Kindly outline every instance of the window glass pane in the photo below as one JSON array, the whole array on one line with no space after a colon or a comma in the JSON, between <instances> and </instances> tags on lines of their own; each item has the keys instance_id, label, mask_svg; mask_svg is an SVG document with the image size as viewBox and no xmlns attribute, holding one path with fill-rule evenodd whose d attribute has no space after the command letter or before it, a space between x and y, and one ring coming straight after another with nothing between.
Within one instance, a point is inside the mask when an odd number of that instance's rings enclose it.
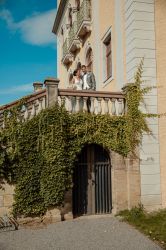
<instances>
[{"instance_id":1,"label":"window glass pane","mask_svg":"<svg viewBox=\"0 0 166 250\"><path fill-rule=\"evenodd\" d=\"M105 45L105 59L106 57L105 63L106 73L106 77L107 79L112 76L112 56L111 49L112 51L111 46L111 36L109 35L107 39L106 39L104 43Z\"/></svg>"}]
</instances>

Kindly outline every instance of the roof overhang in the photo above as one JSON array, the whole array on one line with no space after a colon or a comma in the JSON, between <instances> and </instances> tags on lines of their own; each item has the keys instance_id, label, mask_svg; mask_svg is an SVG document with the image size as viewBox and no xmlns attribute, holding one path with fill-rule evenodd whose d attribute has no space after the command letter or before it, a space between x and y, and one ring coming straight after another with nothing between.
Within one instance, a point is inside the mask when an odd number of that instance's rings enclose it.
<instances>
[{"instance_id":1,"label":"roof overhang","mask_svg":"<svg viewBox=\"0 0 166 250\"><path fill-rule=\"evenodd\" d=\"M52 32L57 35L58 30L60 22L61 22L61 19L63 15L64 10L68 2L68 0L61 0L59 5L58 9L54 23L53 29Z\"/></svg>"}]
</instances>

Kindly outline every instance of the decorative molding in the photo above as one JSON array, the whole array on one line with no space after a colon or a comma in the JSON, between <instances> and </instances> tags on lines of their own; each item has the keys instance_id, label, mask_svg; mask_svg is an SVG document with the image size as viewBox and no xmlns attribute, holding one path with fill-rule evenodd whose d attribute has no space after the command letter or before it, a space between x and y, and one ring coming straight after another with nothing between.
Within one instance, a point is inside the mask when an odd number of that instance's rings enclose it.
<instances>
[{"instance_id":1,"label":"decorative molding","mask_svg":"<svg viewBox=\"0 0 166 250\"><path fill-rule=\"evenodd\" d=\"M61 0L60 4L59 5L58 9L54 23L52 32L56 34L57 34L61 20L62 19L64 10L69 0Z\"/></svg>"}]
</instances>

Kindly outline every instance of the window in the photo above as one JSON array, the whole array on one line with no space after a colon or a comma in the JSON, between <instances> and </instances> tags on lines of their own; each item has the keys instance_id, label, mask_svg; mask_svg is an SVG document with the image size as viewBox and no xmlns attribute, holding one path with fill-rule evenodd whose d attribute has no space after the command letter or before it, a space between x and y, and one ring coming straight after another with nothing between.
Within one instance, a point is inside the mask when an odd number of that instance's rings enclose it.
<instances>
[{"instance_id":1,"label":"window","mask_svg":"<svg viewBox=\"0 0 166 250\"><path fill-rule=\"evenodd\" d=\"M72 22L73 24L72 17L72 8L70 6L69 11L69 15L68 16L69 22L69 26L72 27Z\"/></svg>"},{"instance_id":2,"label":"window","mask_svg":"<svg viewBox=\"0 0 166 250\"><path fill-rule=\"evenodd\" d=\"M105 56L104 54L105 59L104 62L105 60L104 64L105 62L104 68L105 66L105 78L107 79L111 77L112 77L112 52L111 39L111 35L109 35L104 41L105 51L104 49L105 53Z\"/></svg>"},{"instance_id":3,"label":"window","mask_svg":"<svg viewBox=\"0 0 166 250\"><path fill-rule=\"evenodd\" d=\"M77 67L77 69L81 69L81 62L78 62L77 65L76 69Z\"/></svg>"},{"instance_id":4,"label":"window","mask_svg":"<svg viewBox=\"0 0 166 250\"><path fill-rule=\"evenodd\" d=\"M76 0L76 6L78 12L80 9L80 0Z\"/></svg>"},{"instance_id":5,"label":"window","mask_svg":"<svg viewBox=\"0 0 166 250\"><path fill-rule=\"evenodd\" d=\"M89 71L93 71L93 53L91 48L89 48L86 55L86 65Z\"/></svg>"}]
</instances>

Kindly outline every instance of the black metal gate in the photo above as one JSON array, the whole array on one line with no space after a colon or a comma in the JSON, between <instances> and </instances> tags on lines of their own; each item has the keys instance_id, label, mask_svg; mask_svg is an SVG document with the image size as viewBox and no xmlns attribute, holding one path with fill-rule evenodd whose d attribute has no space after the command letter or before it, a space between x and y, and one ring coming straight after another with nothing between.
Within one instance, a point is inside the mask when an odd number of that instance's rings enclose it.
<instances>
[{"instance_id":1,"label":"black metal gate","mask_svg":"<svg viewBox=\"0 0 166 250\"><path fill-rule=\"evenodd\" d=\"M78 162L76 162L76 165L74 170L73 179L74 186L73 187L73 215L79 216L80 215L87 214L87 209L88 199L87 195L88 195L87 189L88 191L88 172L87 153L87 148L84 148L78 158Z\"/></svg>"},{"instance_id":2,"label":"black metal gate","mask_svg":"<svg viewBox=\"0 0 166 250\"><path fill-rule=\"evenodd\" d=\"M74 182L73 191L73 212L74 216L77 216L85 214L95 214L110 213L112 208L111 183L111 171L110 160L109 156L105 150L101 146L95 145L87 145L82 151L78 158L75 168L73 178L73 184Z\"/></svg>"}]
</instances>

